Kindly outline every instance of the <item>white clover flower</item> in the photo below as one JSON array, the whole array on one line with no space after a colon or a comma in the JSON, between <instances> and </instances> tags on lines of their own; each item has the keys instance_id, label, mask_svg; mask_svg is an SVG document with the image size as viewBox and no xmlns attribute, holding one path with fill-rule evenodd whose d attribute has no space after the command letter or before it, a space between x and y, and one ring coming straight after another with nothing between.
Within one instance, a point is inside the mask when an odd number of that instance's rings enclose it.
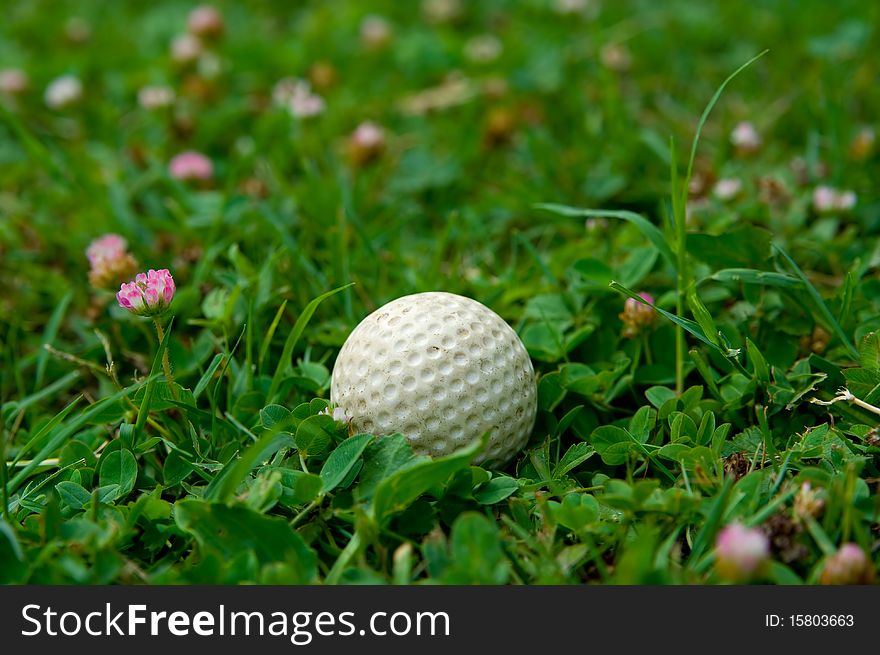
<instances>
[{"instance_id":1,"label":"white clover flower","mask_svg":"<svg viewBox=\"0 0 880 655\"><path fill-rule=\"evenodd\" d=\"M842 191L833 187L826 185L819 185L814 190L812 196L812 203L815 211L821 214L836 211L849 211L854 208L857 202L857 196L855 192L851 190Z\"/></svg>"},{"instance_id":2,"label":"white clover flower","mask_svg":"<svg viewBox=\"0 0 880 655\"><path fill-rule=\"evenodd\" d=\"M173 89L167 86L145 86L138 91L138 101L141 107L151 111L165 108L170 106L174 103L176 95Z\"/></svg>"},{"instance_id":3,"label":"white clover flower","mask_svg":"<svg viewBox=\"0 0 880 655\"><path fill-rule=\"evenodd\" d=\"M202 44L199 38L191 34L187 33L176 36L172 41L170 46L171 56L174 61L179 64L189 64L197 61L202 54L203 50Z\"/></svg>"},{"instance_id":4,"label":"white clover flower","mask_svg":"<svg viewBox=\"0 0 880 655\"><path fill-rule=\"evenodd\" d=\"M719 200L726 201L731 199L738 195L742 189L742 181L737 178L723 178L718 180L713 189L713 193Z\"/></svg>"},{"instance_id":5,"label":"white clover flower","mask_svg":"<svg viewBox=\"0 0 880 655\"><path fill-rule=\"evenodd\" d=\"M44 99L47 105L52 109L62 109L75 104L81 100L83 95L83 87L79 78L73 75L65 75L52 80L45 90Z\"/></svg>"},{"instance_id":6,"label":"white clover flower","mask_svg":"<svg viewBox=\"0 0 880 655\"><path fill-rule=\"evenodd\" d=\"M389 43L393 37L393 30L391 25L385 18L375 15L368 15L361 21L360 28L360 38L362 43L367 47L371 49L380 49Z\"/></svg>"},{"instance_id":7,"label":"white clover flower","mask_svg":"<svg viewBox=\"0 0 880 655\"><path fill-rule=\"evenodd\" d=\"M755 152L760 148L762 143L760 135L754 125L750 122L746 121L742 121L735 126L730 135L730 141L738 151L746 154Z\"/></svg>"},{"instance_id":8,"label":"white clover flower","mask_svg":"<svg viewBox=\"0 0 880 655\"><path fill-rule=\"evenodd\" d=\"M464 53L466 58L475 63L488 63L495 60L502 54L503 46L501 42L495 35L488 34L473 37L467 41L464 47Z\"/></svg>"}]
</instances>

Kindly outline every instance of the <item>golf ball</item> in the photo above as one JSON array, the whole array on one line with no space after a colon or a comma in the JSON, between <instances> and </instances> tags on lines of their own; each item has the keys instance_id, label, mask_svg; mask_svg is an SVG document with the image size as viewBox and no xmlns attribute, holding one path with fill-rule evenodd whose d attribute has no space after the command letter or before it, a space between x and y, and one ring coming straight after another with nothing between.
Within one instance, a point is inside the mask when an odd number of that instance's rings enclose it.
<instances>
[{"instance_id":1,"label":"golf ball","mask_svg":"<svg viewBox=\"0 0 880 655\"><path fill-rule=\"evenodd\" d=\"M515 331L496 313L473 299L446 292L428 292L404 296L388 303L365 318L346 339L333 368L331 383L331 402L351 417L354 428L359 432L387 435L400 432L408 438L415 452L435 456L446 455L490 432L488 447L473 462L499 466L509 461L527 442L536 418L537 392L533 366L525 348Z\"/></svg>"}]
</instances>

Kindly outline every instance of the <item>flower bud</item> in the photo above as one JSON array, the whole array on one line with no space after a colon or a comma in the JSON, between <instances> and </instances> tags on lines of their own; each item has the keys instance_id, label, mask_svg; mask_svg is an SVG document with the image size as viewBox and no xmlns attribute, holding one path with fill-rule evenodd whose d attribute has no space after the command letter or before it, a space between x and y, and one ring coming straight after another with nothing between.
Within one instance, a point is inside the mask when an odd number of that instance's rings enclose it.
<instances>
[{"instance_id":1,"label":"flower bud","mask_svg":"<svg viewBox=\"0 0 880 655\"><path fill-rule=\"evenodd\" d=\"M727 201L732 199L738 195L742 189L742 183L740 179L736 178L723 178L718 180L713 189L714 194L720 201Z\"/></svg>"},{"instance_id":2,"label":"flower bud","mask_svg":"<svg viewBox=\"0 0 880 655\"><path fill-rule=\"evenodd\" d=\"M455 21L462 15L462 6L459 0L423 0L421 7L424 16L428 22L435 24L447 24Z\"/></svg>"},{"instance_id":3,"label":"flower bud","mask_svg":"<svg viewBox=\"0 0 880 655\"><path fill-rule=\"evenodd\" d=\"M493 107L488 113L485 126L483 140L484 144L489 148L503 145L511 141L514 137L517 126L517 118L513 111L505 107Z\"/></svg>"},{"instance_id":4,"label":"flower bud","mask_svg":"<svg viewBox=\"0 0 880 655\"><path fill-rule=\"evenodd\" d=\"M869 158L873 154L876 143L876 133L871 127L864 127L857 133L850 144L849 152L852 159L859 161L863 161Z\"/></svg>"},{"instance_id":5,"label":"flower bud","mask_svg":"<svg viewBox=\"0 0 880 655\"><path fill-rule=\"evenodd\" d=\"M603 46L600 51L600 61L606 68L616 73L625 73L631 68L632 58L630 51L625 45L612 42Z\"/></svg>"},{"instance_id":6,"label":"flower bud","mask_svg":"<svg viewBox=\"0 0 880 655\"><path fill-rule=\"evenodd\" d=\"M187 33L175 37L172 41L170 46L171 56L172 60L178 64L183 65L187 65L192 64L197 61L202 54L203 48L201 41L194 35Z\"/></svg>"},{"instance_id":7,"label":"flower bud","mask_svg":"<svg viewBox=\"0 0 880 655\"><path fill-rule=\"evenodd\" d=\"M0 95L4 95L13 96L20 95L26 91L29 85L29 79L27 75L23 70L17 69L4 69L0 71Z\"/></svg>"},{"instance_id":8,"label":"flower bud","mask_svg":"<svg viewBox=\"0 0 880 655\"><path fill-rule=\"evenodd\" d=\"M393 31L390 23L384 17L373 15L368 15L362 21L360 25L360 40L365 47L372 50L377 50L383 48L390 42L393 37Z\"/></svg>"},{"instance_id":9,"label":"flower bud","mask_svg":"<svg viewBox=\"0 0 880 655\"><path fill-rule=\"evenodd\" d=\"M322 97L316 94L312 93L311 88L309 83L303 80L298 80L289 90L290 95L287 104L288 109L294 117L302 119L314 117L319 115L325 111L325 103Z\"/></svg>"},{"instance_id":10,"label":"flower bud","mask_svg":"<svg viewBox=\"0 0 880 655\"><path fill-rule=\"evenodd\" d=\"M131 254L127 252L127 241L118 234L108 234L91 242L86 251L86 255L90 263L89 282L94 288L111 288L129 278L137 269L137 262Z\"/></svg>"},{"instance_id":11,"label":"flower bud","mask_svg":"<svg viewBox=\"0 0 880 655\"><path fill-rule=\"evenodd\" d=\"M738 153L745 155L756 153L760 148L762 143L761 138L753 124L747 121L744 121L737 124L732 131L730 135L730 140Z\"/></svg>"},{"instance_id":12,"label":"flower bud","mask_svg":"<svg viewBox=\"0 0 880 655\"><path fill-rule=\"evenodd\" d=\"M56 110L65 108L73 105L77 103L82 99L83 91L82 83L76 76L70 75L64 75L50 82L45 91L44 99L48 107Z\"/></svg>"},{"instance_id":13,"label":"flower bud","mask_svg":"<svg viewBox=\"0 0 880 655\"><path fill-rule=\"evenodd\" d=\"M141 107L149 111L159 110L171 106L174 102L175 98L175 94L174 90L166 86L147 86L140 89L138 93L138 101Z\"/></svg>"},{"instance_id":14,"label":"flower bud","mask_svg":"<svg viewBox=\"0 0 880 655\"><path fill-rule=\"evenodd\" d=\"M272 100L275 105L287 108L295 95L308 92L310 87L308 82L299 78L289 77L278 80L275 84L272 91Z\"/></svg>"},{"instance_id":15,"label":"flower bud","mask_svg":"<svg viewBox=\"0 0 880 655\"><path fill-rule=\"evenodd\" d=\"M793 506L795 518L816 517L820 514L824 506L824 500L820 497L821 489L813 489L809 481L804 481L794 500Z\"/></svg>"},{"instance_id":16,"label":"flower bud","mask_svg":"<svg viewBox=\"0 0 880 655\"><path fill-rule=\"evenodd\" d=\"M190 33L198 37L211 38L217 38L223 35L225 27L223 16L221 12L215 7L210 5L200 5L193 9L190 13L187 20L187 28Z\"/></svg>"},{"instance_id":17,"label":"flower bud","mask_svg":"<svg viewBox=\"0 0 880 655\"><path fill-rule=\"evenodd\" d=\"M335 68L329 61L317 61L309 68L309 79L312 85L318 89L328 89L333 87L337 81L337 73Z\"/></svg>"},{"instance_id":18,"label":"flower bud","mask_svg":"<svg viewBox=\"0 0 880 655\"><path fill-rule=\"evenodd\" d=\"M759 529L746 527L739 523L732 523L721 530L717 538L715 550L716 557L715 566L716 571L721 578L729 582L744 583L752 580L759 576L762 570L768 564L770 553L769 542L764 532Z\"/></svg>"},{"instance_id":19,"label":"flower bud","mask_svg":"<svg viewBox=\"0 0 880 655\"><path fill-rule=\"evenodd\" d=\"M820 578L821 584L828 585L859 584L869 584L873 582L875 575L874 565L860 547L853 543L846 543L840 547L838 551L827 559Z\"/></svg>"},{"instance_id":20,"label":"flower bud","mask_svg":"<svg viewBox=\"0 0 880 655\"><path fill-rule=\"evenodd\" d=\"M116 296L120 306L138 316L155 316L164 312L172 301L176 288L173 278L167 269L155 270L151 269L145 274L140 272L132 282L122 284Z\"/></svg>"},{"instance_id":21,"label":"flower bud","mask_svg":"<svg viewBox=\"0 0 880 655\"><path fill-rule=\"evenodd\" d=\"M374 160L380 156L384 150L385 146L385 133L383 129L375 123L369 121L360 124L352 134L349 140L349 154L350 158L355 165L362 165Z\"/></svg>"},{"instance_id":22,"label":"flower bud","mask_svg":"<svg viewBox=\"0 0 880 655\"><path fill-rule=\"evenodd\" d=\"M624 324L623 336L627 338L635 338L648 327L654 324L656 320L656 313L652 306L644 304L633 298L627 298L624 304L624 310L619 316ZM648 303L654 305L654 299L649 293L640 293L640 297Z\"/></svg>"},{"instance_id":23,"label":"flower bud","mask_svg":"<svg viewBox=\"0 0 880 655\"><path fill-rule=\"evenodd\" d=\"M213 165L210 159L201 153L193 151L186 151L175 156L169 163L169 174L174 178L181 181L205 181L210 180L213 175Z\"/></svg>"},{"instance_id":24,"label":"flower bud","mask_svg":"<svg viewBox=\"0 0 880 655\"><path fill-rule=\"evenodd\" d=\"M830 186L824 185L819 185L814 189L812 197L812 203L816 212L821 214L837 211L845 212L851 210L856 205L857 199L855 192L850 190L842 191Z\"/></svg>"}]
</instances>

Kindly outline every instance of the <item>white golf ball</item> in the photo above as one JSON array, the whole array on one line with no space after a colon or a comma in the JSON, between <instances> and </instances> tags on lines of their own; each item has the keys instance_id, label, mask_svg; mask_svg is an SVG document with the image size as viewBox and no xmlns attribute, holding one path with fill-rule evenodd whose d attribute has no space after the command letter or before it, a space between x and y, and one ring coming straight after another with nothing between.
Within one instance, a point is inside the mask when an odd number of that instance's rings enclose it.
<instances>
[{"instance_id":1,"label":"white golf ball","mask_svg":"<svg viewBox=\"0 0 880 655\"><path fill-rule=\"evenodd\" d=\"M351 417L354 428L359 432L387 435L400 432L407 437L416 453L444 456L490 432L488 448L473 461L499 466L509 461L527 442L536 418L537 392L534 370L525 348L515 331L496 313L473 299L445 292L428 292L404 296L388 303L365 318L348 337L337 358L331 378L331 401Z\"/></svg>"}]
</instances>

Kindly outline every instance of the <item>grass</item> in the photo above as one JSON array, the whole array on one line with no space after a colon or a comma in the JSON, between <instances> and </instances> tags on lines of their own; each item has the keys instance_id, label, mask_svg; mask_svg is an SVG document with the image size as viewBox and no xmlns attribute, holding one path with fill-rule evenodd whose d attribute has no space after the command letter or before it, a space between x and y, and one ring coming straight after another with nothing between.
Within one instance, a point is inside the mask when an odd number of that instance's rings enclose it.
<instances>
[{"instance_id":1,"label":"grass","mask_svg":"<svg viewBox=\"0 0 880 655\"><path fill-rule=\"evenodd\" d=\"M715 563L717 535L732 522L760 529L768 538L771 560L751 581L814 585L841 544L856 543L876 569L879 527L876 405L880 404L880 327L878 153L867 135L880 109L875 52L880 9L859 2L819 3L589 3L582 13L562 15L551 0L465 2L451 21L431 22L417 3L336 1L289 3L220 3L227 29L195 66L173 62L168 42L186 29L188 8L176 3L12 2L0 27L0 66L26 70L31 89L0 101L0 445L1 465L0 583L588 583L713 584L730 580ZM435 459L414 455L403 436L355 435L326 413L334 357L360 318L395 297L424 290L445 290L476 298L503 316L519 333L536 367L539 414L528 446L508 465L498 470L469 465L484 443ZM170 310L157 326L118 307L110 290L89 285L86 246L109 231L123 235L142 268L170 268L178 287ZM319 116L299 120L273 101L273 87L284 77L308 78L327 106ZM184 150L204 151L215 165L211 181L185 183L168 175L168 161ZM83 98L72 107L49 109L42 96L49 81L68 72L83 80ZM384 151L364 154L351 146L351 132L368 119L386 130ZM176 91L173 106L150 111L137 104L138 89L158 83ZM813 199L821 184L857 193L855 206L822 210ZM368 14L383 16L393 28L389 41L369 46L359 32ZM742 120L753 123L762 140L755 148L735 147L728 136ZM474 57L484 34L494 34L503 46L495 59ZM718 193L717 180L738 180L735 194Z\"/></svg>"}]
</instances>

